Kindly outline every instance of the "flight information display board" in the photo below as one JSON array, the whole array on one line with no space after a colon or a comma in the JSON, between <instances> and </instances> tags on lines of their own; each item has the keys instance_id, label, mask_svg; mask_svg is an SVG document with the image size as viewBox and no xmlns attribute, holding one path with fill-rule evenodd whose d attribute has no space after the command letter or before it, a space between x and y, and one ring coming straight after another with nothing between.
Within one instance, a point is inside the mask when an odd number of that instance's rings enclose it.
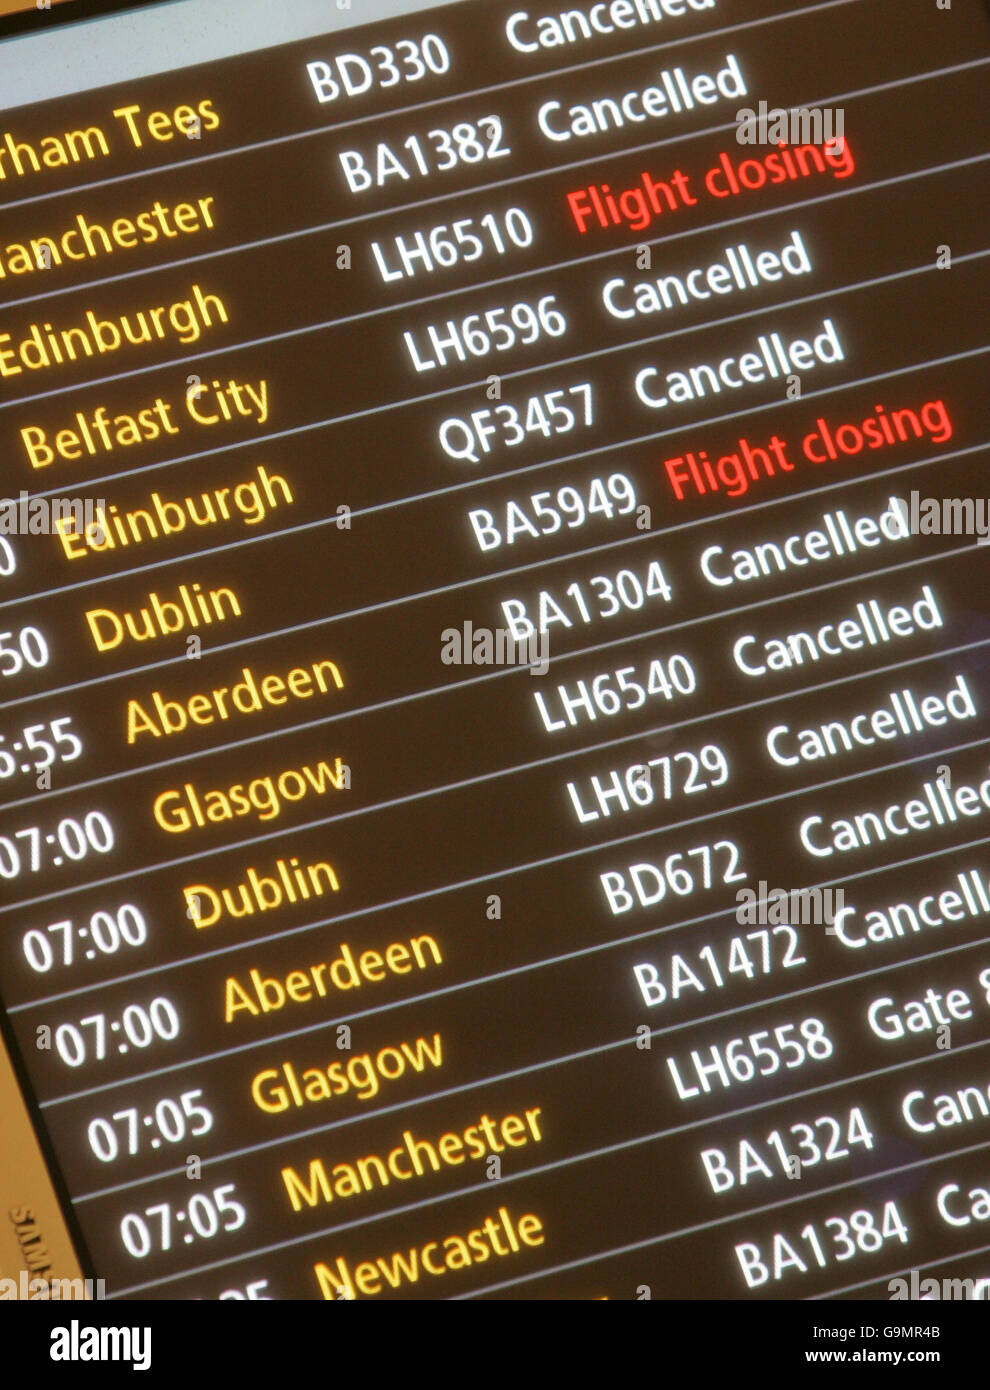
<instances>
[{"instance_id":1,"label":"flight information display board","mask_svg":"<svg viewBox=\"0 0 990 1390\"><path fill-rule=\"evenodd\" d=\"M3 112L0 140L0 430L5 484L0 543L0 981L6 1049L81 1270L115 1299L890 1299L897 1280L990 1277L990 643L987 350L990 17L979 0L905 6L902 0L613 0L564 6L471 0L296 42L189 67ZM54 1240L11 1169L3 1219L33 1275L58 1274Z\"/></svg>"}]
</instances>

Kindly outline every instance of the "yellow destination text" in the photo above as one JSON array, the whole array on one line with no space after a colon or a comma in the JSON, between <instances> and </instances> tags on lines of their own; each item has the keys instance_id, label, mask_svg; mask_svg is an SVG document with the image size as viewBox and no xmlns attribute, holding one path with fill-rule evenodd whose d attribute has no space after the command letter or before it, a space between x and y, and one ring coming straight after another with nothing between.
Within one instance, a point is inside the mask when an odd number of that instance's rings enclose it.
<instances>
[{"instance_id":1,"label":"yellow destination text","mask_svg":"<svg viewBox=\"0 0 990 1390\"><path fill-rule=\"evenodd\" d=\"M416 1285L424 1275L439 1277L486 1263L489 1259L513 1256L545 1244L545 1232L541 1219L529 1212L515 1220L503 1205L495 1215L484 1218L480 1225L463 1234L457 1233L357 1264L352 1272L346 1259L340 1256L332 1266L320 1261L313 1266L323 1299L353 1301L360 1296L373 1297L387 1289L398 1289L405 1284Z\"/></svg>"},{"instance_id":2,"label":"yellow destination text","mask_svg":"<svg viewBox=\"0 0 990 1390\"><path fill-rule=\"evenodd\" d=\"M188 387L180 407L161 396L135 412L112 415L102 404L90 412L75 411L71 424L51 433L41 425L29 425L21 428L19 434L31 467L37 469L48 467L57 459L74 462L84 457L94 457L182 433L182 418L200 428L249 421L261 425L269 419L269 395L267 378L255 383L216 379Z\"/></svg>"},{"instance_id":3,"label":"yellow destination text","mask_svg":"<svg viewBox=\"0 0 990 1390\"><path fill-rule=\"evenodd\" d=\"M348 992L370 983L382 983L391 975L402 976L439 966L443 961L439 945L433 936L425 934L411 938L408 942L392 942L381 951L366 949L356 956L350 945L343 942L335 959L291 971L282 979L262 975L258 968L252 968L245 984L236 977L227 977L225 984L225 1022L231 1023L240 1013L255 1017L280 1010L288 1003L303 1004L333 996L333 991Z\"/></svg>"},{"instance_id":4,"label":"yellow destination text","mask_svg":"<svg viewBox=\"0 0 990 1390\"><path fill-rule=\"evenodd\" d=\"M498 1121L486 1114L462 1131L445 1132L432 1141L417 1139L410 1129L404 1131L399 1144L384 1156L374 1154L348 1162L336 1163L328 1170L321 1158L311 1160L306 1181L289 1165L280 1172L294 1212L390 1186L393 1180L404 1182L504 1152L509 1148L517 1149L543 1140L539 1121L541 1107L524 1110L524 1115L511 1114Z\"/></svg>"},{"instance_id":5,"label":"yellow destination text","mask_svg":"<svg viewBox=\"0 0 990 1390\"><path fill-rule=\"evenodd\" d=\"M191 783L184 783L181 790L169 789L159 794L153 805L154 819L163 830L175 834L187 832L193 828L225 823L245 816L254 816L264 823L278 818L286 803L297 803L310 796L325 796L331 791L342 790L350 786L349 771L338 756L333 768L323 760L314 768L306 765L219 789L200 791Z\"/></svg>"},{"instance_id":6,"label":"yellow destination text","mask_svg":"<svg viewBox=\"0 0 990 1390\"><path fill-rule=\"evenodd\" d=\"M420 1036L411 1043L403 1040L398 1046L386 1046L374 1054L368 1053L298 1071L291 1062L284 1062L276 1069L264 1069L253 1078L251 1092L255 1105L266 1114L277 1114L351 1093L364 1102L378 1096L384 1082L397 1082L408 1072L422 1073L431 1067L438 1070L442 1067L442 1043L440 1034L434 1034L431 1041Z\"/></svg>"},{"instance_id":7,"label":"yellow destination text","mask_svg":"<svg viewBox=\"0 0 990 1390\"><path fill-rule=\"evenodd\" d=\"M141 734L150 734L153 738L168 737L185 732L190 725L209 726L218 720L225 721L237 714L246 715L261 711L267 706L283 706L291 699L308 699L332 689L343 689L344 682L337 665L329 660L320 660L305 668L293 668L284 677L273 673L256 677L250 668L242 668L241 679L231 686L222 686L205 693L194 694L182 703L164 698L160 691L153 691L149 698L150 710L133 698L127 704L127 743L133 745Z\"/></svg>"},{"instance_id":8,"label":"yellow destination text","mask_svg":"<svg viewBox=\"0 0 990 1390\"><path fill-rule=\"evenodd\" d=\"M79 528L73 516L57 520L56 527L65 554L71 560L147 543L181 534L188 528L215 526L237 519L247 526L256 526L281 506L295 501L287 480L277 474L269 474L263 465L258 465L254 477L236 484L176 500L163 497L158 491L152 492L146 506L123 511L113 503L107 508L95 507L96 520Z\"/></svg>"},{"instance_id":9,"label":"yellow destination text","mask_svg":"<svg viewBox=\"0 0 990 1390\"><path fill-rule=\"evenodd\" d=\"M260 873L251 865L247 870L245 880L230 887L215 888L205 884L190 885L182 890L188 919L199 929L214 925L225 916L241 918L339 891L339 883L332 866L321 861L301 867L297 857L279 858L267 873Z\"/></svg>"},{"instance_id":10,"label":"yellow destination text","mask_svg":"<svg viewBox=\"0 0 990 1390\"><path fill-rule=\"evenodd\" d=\"M148 594L148 606L139 608L136 613L101 608L88 610L85 615L96 650L102 652L113 650L129 639L139 642L153 640L242 615L242 607L234 591L227 588L212 589L205 592L197 581L189 585L182 583L172 598L162 599L154 590Z\"/></svg>"},{"instance_id":11,"label":"yellow destination text","mask_svg":"<svg viewBox=\"0 0 990 1390\"><path fill-rule=\"evenodd\" d=\"M174 336L182 345L192 345L200 341L204 331L229 321L228 312L220 296L204 292L198 284L191 286L191 298L101 319L93 309L87 310L81 324L57 328L48 320L30 324L24 335L15 340L10 332L0 333L0 377L18 376L24 371L38 371L116 352L125 347L160 343Z\"/></svg>"},{"instance_id":12,"label":"yellow destination text","mask_svg":"<svg viewBox=\"0 0 990 1390\"><path fill-rule=\"evenodd\" d=\"M164 204L159 200L130 217L119 217L107 222L91 220L82 213L77 213L66 228L52 235L40 235L21 242L0 243L0 279L56 269L63 265L97 259L117 252L146 246L215 228L214 199L211 195L191 203Z\"/></svg>"},{"instance_id":13,"label":"yellow destination text","mask_svg":"<svg viewBox=\"0 0 990 1390\"><path fill-rule=\"evenodd\" d=\"M9 130L0 137L0 181L72 166L109 157L112 146L111 136L115 131L123 140L125 148L142 148L149 144L166 143L180 137L188 139L219 128L220 118L210 99L204 99L194 105L180 105L170 112L144 110L137 104L114 108L112 115L118 126L91 126L43 136L33 142L19 139Z\"/></svg>"}]
</instances>

